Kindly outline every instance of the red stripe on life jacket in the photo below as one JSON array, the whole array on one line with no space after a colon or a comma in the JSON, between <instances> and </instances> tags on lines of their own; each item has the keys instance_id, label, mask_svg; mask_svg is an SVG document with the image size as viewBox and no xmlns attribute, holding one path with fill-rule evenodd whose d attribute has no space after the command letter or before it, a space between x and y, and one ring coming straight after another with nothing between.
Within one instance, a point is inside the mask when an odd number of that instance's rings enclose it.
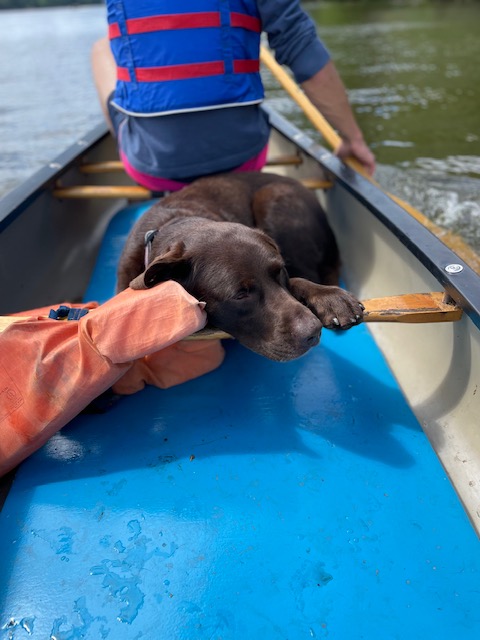
<instances>
[{"instance_id":1,"label":"red stripe on life jacket","mask_svg":"<svg viewBox=\"0 0 480 640\"><path fill-rule=\"evenodd\" d=\"M130 19L126 20L127 32L129 35L159 31L197 28L220 27L221 23L220 12L197 12L192 13L161 15L144 18ZM260 33L262 29L260 19L245 14L232 12L230 15L230 23L232 27L237 27ZM109 25L108 33L110 40L121 36L120 28L118 23L113 23Z\"/></svg>"},{"instance_id":2,"label":"red stripe on life jacket","mask_svg":"<svg viewBox=\"0 0 480 640\"><path fill-rule=\"evenodd\" d=\"M157 67L147 67L135 68L137 82L154 82L195 78L210 76L221 75L225 73L225 66L223 61L216 61L212 62L176 65Z\"/></svg>"},{"instance_id":3,"label":"red stripe on life jacket","mask_svg":"<svg viewBox=\"0 0 480 640\"><path fill-rule=\"evenodd\" d=\"M258 72L260 68L260 64L259 60L252 60L246 59L248 60L233 60L233 69L234 73L254 73Z\"/></svg>"},{"instance_id":4,"label":"red stripe on life jacket","mask_svg":"<svg viewBox=\"0 0 480 640\"><path fill-rule=\"evenodd\" d=\"M249 16L245 14L232 12L230 15L230 23L232 27L238 27L242 28L259 33L262 31L262 28L260 19L252 16Z\"/></svg>"},{"instance_id":5,"label":"red stripe on life jacket","mask_svg":"<svg viewBox=\"0 0 480 640\"><path fill-rule=\"evenodd\" d=\"M108 25L108 33L109 39L113 39L121 36L120 28L118 23L113 23Z\"/></svg>"},{"instance_id":6,"label":"red stripe on life jacket","mask_svg":"<svg viewBox=\"0 0 480 640\"><path fill-rule=\"evenodd\" d=\"M130 82L131 80L130 73L128 69L127 68L117 67L117 79L120 81Z\"/></svg>"},{"instance_id":7,"label":"red stripe on life jacket","mask_svg":"<svg viewBox=\"0 0 480 640\"><path fill-rule=\"evenodd\" d=\"M135 69L135 77L138 82L154 82L187 79L219 75L225 74L225 64L221 61L210 62L156 67L141 67ZM234 60L233 65L234 73L255 73L259 71L260 65L259 60ZM117 79L127 82L131 81L129 70L126 68L117 67Z\"/></svg>"},{"instance_id":8,"label":"red stripe on life jacket","mask_svg":"<svg viewBox=\"0 0 480 640\"><path fill-rule=\"evenodd\" d=\"M146 18L128 19L126 23L127 25L127 33L131 35L133 34L146 33L155 31L174 30L194 28L213 27L219 27L221 23L219 12L198 12L191 13L151 16Z\"/></svg>"}]
</instances>

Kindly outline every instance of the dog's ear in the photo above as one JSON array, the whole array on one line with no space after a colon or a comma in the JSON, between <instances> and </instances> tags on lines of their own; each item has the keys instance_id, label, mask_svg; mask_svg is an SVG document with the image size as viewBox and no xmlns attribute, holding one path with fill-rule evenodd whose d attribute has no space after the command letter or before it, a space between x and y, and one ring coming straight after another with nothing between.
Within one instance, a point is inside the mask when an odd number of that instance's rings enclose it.
<instances>
[{"instance_id":1,"label":"dog's ear","mask_svg":"<svg viewBox=\"0 0 480 640\"><path fill-rule=\"evenodd\" d=\"M190 262L185 256L185 246L183 242L178 242L161 255L156 257L148 266L145 271L130 282L130 288L135 289L147 289L167 280L173 280L183 285L186 281L191 271L191 266Z\"/></svg>"}]
</instances>

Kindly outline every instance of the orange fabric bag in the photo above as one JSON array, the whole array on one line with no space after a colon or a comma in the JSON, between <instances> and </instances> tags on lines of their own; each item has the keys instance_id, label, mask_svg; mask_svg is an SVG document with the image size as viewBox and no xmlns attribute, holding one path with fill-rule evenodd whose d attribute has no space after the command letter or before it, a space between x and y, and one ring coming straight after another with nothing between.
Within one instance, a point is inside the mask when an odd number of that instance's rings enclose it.
<instances>
[{"instance_id":1,"label":"orange fabric bag","mask_svg":"<svg viewBox=\"0 0 480 640\"><path fill-rule=\"evenodd\" d=\"M132 393L144 387L146 383L166 388L209 372L221 364L224 354L220 341L178 342L206 324L206 314L200 303L175 282L169 281L151 289L135 291L127 289L104 304L94 308L94 302L83 306L92 309L78 321L61 321L40 317L47 308L25 313L0 334L0 475L4 474L41 446L94 399L113 385L116 393Z\"/></svg>"}]
</instances>

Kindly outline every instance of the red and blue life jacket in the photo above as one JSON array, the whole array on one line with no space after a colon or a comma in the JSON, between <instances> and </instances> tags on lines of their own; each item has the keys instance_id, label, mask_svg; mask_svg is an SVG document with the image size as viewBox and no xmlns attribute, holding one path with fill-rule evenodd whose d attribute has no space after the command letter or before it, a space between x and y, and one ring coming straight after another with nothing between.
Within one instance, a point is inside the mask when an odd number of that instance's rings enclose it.
<instances>
[{"instance_id":1,"label":"red and blue life jacket","mask_svg":"<svg viewBox=\"0 0 480 640\"><path fill-rule=\"evenodd\" d=\"M122 111L134 115L149 116L259 103L263 98L263 88L259 71L259 53L261 24L255 0L107 0L110 44L117 64L117 83L113 104Z\"/></svg>"}]
</instances>

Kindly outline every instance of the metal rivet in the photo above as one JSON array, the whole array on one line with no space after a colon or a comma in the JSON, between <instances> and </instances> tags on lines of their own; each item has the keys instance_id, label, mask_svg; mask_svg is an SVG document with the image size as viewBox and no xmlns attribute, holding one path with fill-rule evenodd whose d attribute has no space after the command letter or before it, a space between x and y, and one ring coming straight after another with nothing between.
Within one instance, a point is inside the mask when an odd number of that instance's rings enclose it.
<instances>
[{"instance_id":1,"label":"metal rivet","mask_svg":"<svg viewBox=\"0 0 480 640\"><path fill-rule=\"evenodd\" d=\"M459 273L464 270L462 265L453 263L454 264L450 264L445 267L445 271L450 274L455 274Z\"/></svg>"}]
</instances>

